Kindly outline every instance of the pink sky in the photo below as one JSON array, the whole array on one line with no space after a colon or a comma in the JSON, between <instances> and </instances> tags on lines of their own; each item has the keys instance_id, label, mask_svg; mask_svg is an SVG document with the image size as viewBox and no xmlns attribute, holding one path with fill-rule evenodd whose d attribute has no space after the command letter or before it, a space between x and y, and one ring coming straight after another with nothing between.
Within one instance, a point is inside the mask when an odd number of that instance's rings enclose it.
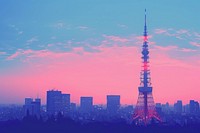
<instances>
[{"instance_id":1,"label":"pink sky","mask_svg":"<svg viewBox=\"0 0 200 133\"><path fill-rule=\"evenodd\" d=\"M94 104L106 104L106 94L117 94L121 95L121 104L136 104L138 93L140 66L141 68L141 59L140 46L118 46L106 47L102 45L96 48L102 52L91 53L85 52L81 47L73 49L73 52L67 53L57 53L43 50L39 51L27 50L20 50L13 55L14 56L7 59L21 57L25 64L24 67L17 68L9 73L0 76L1 94L1 101L6 101L9 103L23 103L25 97L30 97L35 98L38 94L42 99L44 104L46 101L46 91L54 88L63 91L63 93L70 93L72 102L79 103L80 96L94 96ZM173 103L177 100L183 100L184 103L188 103L190 99L200 100L199 93L200 95L200 84L199 80L200 68L199 69L200 62L197 62L198 57L188 57L184 60L171 58L169 53L178 49L174 47L159 47L153 44L150 50L150 64L154 101L164 103L168 102Z\"/></svg>"},{"instance_id":2,"label":"pink sky","mask_svg":"<svg viewBox=\"0 0 200 133\"><path fill-rule=\"evenodd\" d=\"M166 1L156 1L156 3L151 1L128 1L130 2L102 0L98 2L94 0L92 1L83 0L73 1L66 0L56 1L43 1L37 2L32 0L25 4L24 1L14 1L4 0L1 5L0 38L0 103L24 103L24 97L30 97L35 98L38 96L42 98L42 102L46 104L46 91L54 88L71 94L71 101L79 103L80 96L93 96L95 104L106 103L106 95L111 94L121 95L121 100L122 104L136 104L138 96L138 87L140 83L140 72L142 64L141 56L141 52L143 41L145 14L147 27L150 55L150 66L154 100L163 103L169 102L172 104L177 100L183 100L184 104L189 102L190 98L200 102L200 32L199 1L194 1L185 3ZM143 10L148 7L146 14Z\"/></svg>"}]
</instances>

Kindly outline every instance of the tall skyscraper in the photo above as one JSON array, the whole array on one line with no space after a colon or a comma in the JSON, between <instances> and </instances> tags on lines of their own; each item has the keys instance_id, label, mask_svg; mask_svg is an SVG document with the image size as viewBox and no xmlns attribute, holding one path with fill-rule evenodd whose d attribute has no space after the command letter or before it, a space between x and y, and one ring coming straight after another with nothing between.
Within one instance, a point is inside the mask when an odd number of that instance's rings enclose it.
<instances>
[{"instance_id":1,"label":"tall skyscraper","mask_svg":"<svg viewBox=\"0 0 200 133\"><path fill-rule=\"evenodd\" d=\"M57 90L51 90L47 91L47 110L48 114L56 114L60 112L64 114L65 113L69 112L70 106L70 94L62 94L62 92Z\"/></svg>"},{"instance_id":2,"label":"tall skyscraper","mask_svg":"<svg viewBox=\"0 0 200 133\"><path fill-rule=\"evenodd\" d=\"M166 104L162 104L162 112L165 114L169 114L170 112L170 107L168 101Z\"/></svg>"},{"instance_id":3,"label":"tall skyscraper","mask_svg":"<svg viewBox=\"0 0 200 133\"><path fill-rule=\"evenodd\" d=\"M120 107L120 95L107 95L107 109L108 113L112 114L116 114Z\"/></svg>"},{"instance_id":4,"label":"tall skyscraper","mask_svg":"<svg viewBox=\"0 0 200 133\"><path fill-rule=\"evenodd\" d=\"M83 113L91 113L93 109L93 97L81 97L80 100L80 111Z\"/></svg>"},{"instance_id":5,"label":"tall skyscraper","mask_svg":"<svg viewBox=\"0 0 200 133\"><path fill-rule=\"evenodd\" d=\"M145 22L143 38L142 53L142 64L143 62L142 70L140 74L140 85L138 88L139 94L136 106L134 112L133 119L138 122L145 123L143 124L148 124L152 118L155 118L160 121L160 119L156 111L154 102L152 94L152 90L150 74L149 65L149 58L148 41L147 29L146 20L146 8L145 11Z\"/></svg>"},{"instance_id":6,"label":"tall skyscraper","mask_svg":"<svg viewBox=\"0 0 200 133\"><path fill-rule=\"evenodd\" d=\"M33 99L31 98L25 98L25 105L30 105L32 103Z\"/></svg>"},{"instance_id":7,"label":"tall skyscraper","mask_svg":"<svg viewBox=\"0 0 200 133\"><path fill-rule=\"evenodd\" d=\"M179 100L174 104L174 109L175 113L180 114L182 114L182 108L183 110L182 102L183 101Z\"/></svg>"},{"instance_id":8,"label":"tall skyscraper","mask_svg":"<svg viewBox=\"0 0 200 133\"><path fill-rule=\"evenodd\" d=\"M32 112L32 105L33 99L31 98L25 98L25 104L23 106L25 116L30 115L34 114Z\"/></svg>"},{"instance_id":9,"label":"tall skyscraper","mask_svg":"<svg viewBox=\"0 0 200 133\"><path fill-rule=\"evenodd\" d=\"M40 115L41 107L41 99L40 98L36 98L35 101L32 102L33 106L33 114L36 114L38 117Z\"/></svg>"},{"instance_id":10,"label":"tall skyscraper","mask_svg":"<svg viewBox=\"0 0 200 133\"><path fill-rule=\"evenodd\" d=\"M61 95L62 97L61 91L59 91L49 90L51 91L47 91L47 110L48 114L54 114L59 112L62 111L62 99Z\"/></svg>"},{"instance_id":11,"label":"tall skyscraper","mask_svg":"<svg viewBox=\"0 0 200 133\"><path fill-rule=\"evenodd\" d=\"M41 101L41 99L37 98L36 98L34 102L32 98L25 98L25 103L23 107L24 108L24 112L26 116L29 115L36 115L38 118L40 115Z\"/></svg>"},{"instance_id":12,"label":"tall skyscraper","mask_svg":"<svg viewBox=\"0 0 200 133\"><path fill-rule=\"evenodd\" d=\"M63 109L61 109L65 112L63 113L66 113L70 112L70 94L62 94L62 105Z\"/></svg>"},{"instance_id":13,"label":"tall skyscraper","mask_svg":"<svg viewBox=\"0 0 200 133\"><path fill-rule=\"evenodd\" d=\"M199 112L199 103L198 102L194 100L190 100L189 107L190 114L198 114Z\"/></svg>"}]
</instances>

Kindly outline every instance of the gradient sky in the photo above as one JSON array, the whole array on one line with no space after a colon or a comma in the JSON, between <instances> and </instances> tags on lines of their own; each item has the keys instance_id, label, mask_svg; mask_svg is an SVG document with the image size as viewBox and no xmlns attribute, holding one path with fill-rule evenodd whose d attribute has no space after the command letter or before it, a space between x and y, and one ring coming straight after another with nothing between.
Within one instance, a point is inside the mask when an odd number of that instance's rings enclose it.
<instances>
[{"instance_id":1,"label":"gradient sky","mask_svg":"<svg viewBox=\"0 0 200 133\"><path fill-rule=\"evenodd\" d=\"M168 0L107 0L59 0L55 1L43 0L0 0L0 99L0 103L23 103L25 97L30 97L34 98L38 96L42 98L44 104L46 101L46 91L54 88L71 94L71 101L79 103L80 96L94 96L94 104L106 104L106 94L120 94L122 104L134 104L137 102L139 81L141 66L141 51L144 20L144 9L147 8L147 17L150 51L150 64L154 101L163 103L168 102L172 104L177 100L182 100L186 104L191 99L200 101L200 15L199 0L174 0L173 2Z\"/></svg>"}]
</instances>

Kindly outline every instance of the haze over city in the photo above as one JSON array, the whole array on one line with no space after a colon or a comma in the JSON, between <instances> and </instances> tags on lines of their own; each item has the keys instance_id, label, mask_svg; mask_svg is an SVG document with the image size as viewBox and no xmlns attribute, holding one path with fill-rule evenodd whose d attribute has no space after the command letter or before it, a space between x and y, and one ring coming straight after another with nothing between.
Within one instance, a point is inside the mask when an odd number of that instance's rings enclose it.
<instances>
[{"instance_id":1,"label":"haze over city","mask_svg":"<svg viewBox=\"0 0 200 133\"><path fill-rule=\"evenodd\" d=\"M46 103L46 91L53 89L61 90L62 92L71 94L71 101L78 103L80 96L93 96L95 104L106 104L106 95L113 94L121 95L121 104L136 104L138 96L138 87L140 83L141 57L142 35L144 23L144 9L147 8L147 18L149 39L150 65L153 90L153 95L155 102L167 103L165 102L173 103L178 100L183 100L183 103L187 103L192 99L200 101L200 84L199 80L200 70L200 17L198 17L199 7L199 1L195 0L188 2L181 0L163 2L156 0L152 2L148 1L129 0L116 2L113 0L108 1L104 0L99 1L85 0L66 1L62 0L58 2L54 1L40 1L30 0L14 1L2 0L0 3L0 60L0 103L23 103L25 97L30 97L34 98L38 96Z\"/></svg>"}]
</instances>

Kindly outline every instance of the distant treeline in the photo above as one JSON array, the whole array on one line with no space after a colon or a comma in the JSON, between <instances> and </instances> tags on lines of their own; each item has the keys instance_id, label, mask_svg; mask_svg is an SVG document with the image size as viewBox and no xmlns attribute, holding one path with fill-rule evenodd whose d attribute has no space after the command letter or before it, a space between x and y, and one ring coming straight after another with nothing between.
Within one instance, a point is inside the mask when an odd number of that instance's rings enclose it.
<instances>
[{"instance_id":1,"label":"distant treeline","mask_svg":"<svg viewBox=\"0 0 200 133\"><path fill-rule=\"evenodd\" d=\"M194 124L179 126L181 125L168 125L164 124L152 123L151 125L145 126L137 126L133 124L127 124L126 120L121 119L115 120L108 122L104 122L90 121L92 120L85 122L79 121L75 121L67 117L64 117L61 115L56 118L53 116L49 117L45 122L42 118L37 119L39 118L32 116L23 117L25 118L22 120L12 120L1 122L0 123L0 133L200 133L200 124Z\"/></svg>"}]
</instances>

